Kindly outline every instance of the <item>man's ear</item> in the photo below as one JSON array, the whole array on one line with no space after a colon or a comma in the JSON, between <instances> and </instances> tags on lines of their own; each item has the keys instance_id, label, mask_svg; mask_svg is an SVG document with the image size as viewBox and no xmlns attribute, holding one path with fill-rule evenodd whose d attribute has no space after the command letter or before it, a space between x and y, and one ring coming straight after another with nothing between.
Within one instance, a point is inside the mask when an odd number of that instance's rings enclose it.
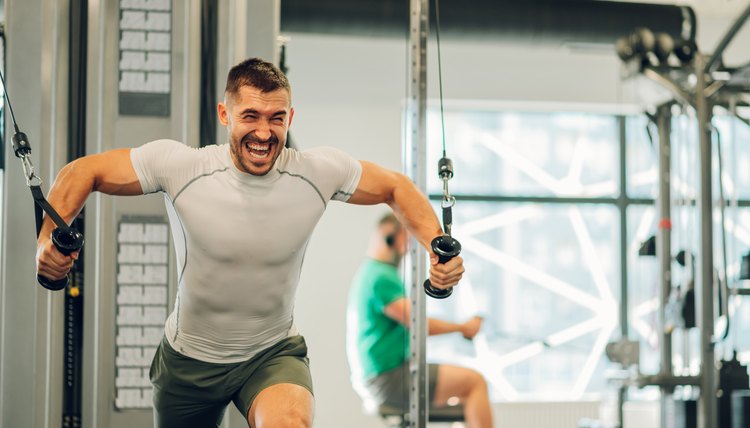
<instances>
[{"instance_id":1,"label":"man's ear","mask_svg":"<svg viewBox=\"0 0 750 428\"><path fill-rule=\"evenodd\" d=\"M292 107L290 107L289 117L289 121L287 127L288 128L291 126L293 117L294 115L294 108Z\"/></svg>"},{"instance_id":2,"label":"man's ear","mask_svg":"<svg viewBox=\"0 0 750 428\"><path fill-rule=\"evenodd\" d=\"M220 123L224 126L228 126L228 109L227 105L223 102L219 102L217 106L217 112Z\"/></svg>"}]
</instances>

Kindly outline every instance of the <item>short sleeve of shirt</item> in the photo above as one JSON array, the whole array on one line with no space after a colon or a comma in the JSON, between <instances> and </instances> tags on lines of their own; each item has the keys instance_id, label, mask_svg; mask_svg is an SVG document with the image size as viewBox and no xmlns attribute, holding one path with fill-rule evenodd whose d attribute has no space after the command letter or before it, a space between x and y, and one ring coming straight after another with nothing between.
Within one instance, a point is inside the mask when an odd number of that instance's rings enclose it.
<instances>
[{"instance_id":1,"label":"short sleeve of shirt","mask_svg":"<svg viewBox=\"0 0 750 428\"><path fill-rule=\"evenodd\" d=\"M334 200L346 202L352 195L358 186L362 171L361 163L346 153L338 149L331 147L319 147L305 151L305 155L315 160L320 170L316 176L322 177L321 187L327 192L323 195Z\"/></svg>"},{"instance_id":2,"label":"short sleeve of shirt","mask_svg":"<svg viewBox=\"0 0 750 428\"><path fill-rule=\"evenodd\" d=\"M144 194L152 193L163 191L170 193L174 184L174 172L184 168L190 160L193 149L177 141L165 139L150 142L131 150L130 156L133 167L142 187Z\"/></svg>"},{"instance_id":3,"label":"short sleeve of shirt","mask_svg":"<svg viewBox=\"0 0 750 428\"><path fill-rule=\"evenodd\" d=\"M393 275L383 275L378 278L374 285L374 290L373 290L375 301L373 302L376 310L382 312L386 306L401 298L405 297L404 288L400 278L395 274Z\"/></svg>"}]
</instances>

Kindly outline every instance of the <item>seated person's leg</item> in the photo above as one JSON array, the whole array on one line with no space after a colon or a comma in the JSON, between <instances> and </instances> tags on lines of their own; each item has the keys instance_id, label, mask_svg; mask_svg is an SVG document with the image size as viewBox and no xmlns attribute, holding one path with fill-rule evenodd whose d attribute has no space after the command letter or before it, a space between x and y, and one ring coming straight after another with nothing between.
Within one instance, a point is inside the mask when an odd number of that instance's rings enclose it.
<instances>
[{"instance_id":1,"label":"seated person's leg","mask_svg":"<svg viewBox=\"0 0 750 428\"><path fill-rule=\"evenodd\" d=\"M406 362L397 368L384 373L371 380L366 383L366 387L370 396L377 405L387 405L394 408L404 409L404 413L408 412L409 408L409 387L411 383L411 379L409 369L409 362ZM428 364L428 371L429 389L428 402L435 403L434 399L437 388L437 381L439 365L435 364ZM444 401L442 405L446 405Z\"/></svg>"},{"instance_id":2,"label":"seated person's leg","mask_svg":"<svg viewBox=\"0 0 750 428\"><path fill-rule=\"evenodd\" d=\"M438 369L434 398L432 402L435 407L445 406L451 397L458 397L464 408L465 420L469 428L488 428L492 426L492 420L487 385L485 380L481 374L474 370L466 368L441 364Z\"/></svg>"},{"instance_id":3,"label":"seated person's leg","mask_svg":"<svg viewBox=\"0 0 750 428\"><path fill-rule=\"evenodd\" d=\"M384 405L398 409L406 409L408 412L408 394L409 376L408 363L405 363L400 366L382 373L374 378L365 381L365 387L369 396L367 400L372 400L375 405L380 406Z\"/></svg>"},{"instance_id":4,"label":"seated person's leg","mask_svg":"<svg viewBox=\"0 0 750 428\"><path fill-rule=\"evenodd\" d=\"M306 344L300 335L286 339L261 356L249 370L253 370L252 376L233 398L235 405L246 417L250 428L287 428L312 427L314 408L314 400L312 392L312 381L309 369Z\"/></svg>"}]
</instances>

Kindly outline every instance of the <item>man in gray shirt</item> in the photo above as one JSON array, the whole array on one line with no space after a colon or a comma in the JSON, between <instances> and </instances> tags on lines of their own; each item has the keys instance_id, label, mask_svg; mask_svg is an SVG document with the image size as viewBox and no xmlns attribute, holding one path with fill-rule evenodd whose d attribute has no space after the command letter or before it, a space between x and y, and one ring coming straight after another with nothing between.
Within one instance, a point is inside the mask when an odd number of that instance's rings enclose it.
<instances>
[{"instance_id":1,"label":"man in gray shirt","mask_svg":"<svg viewBox=\"0 0 750 428\"><path fill-rule=\"evenodd\" d=\"M174 309L165 323L165 334L151 366L151 379L154 386L154 410L156 427L219 426L228 402L232 401L245 416L250 427L312 427L314 401L305 343L293 323L293 303L306 247L314 228L330 200L366 205L388 203L431 255L430 280L438 289L456 285L464 271L460 256L442 265L430 250L430 241L443 232L430 204L406 176L365 161L358 161L332 147L298 151L284 147L294 113L288 79L274 65L259 59L248 59L229 70L224 101L218 105L219 120L228 129L229 143L197 149L172 140L157 140L134 149L118 149L77 159L61 169L47 199L68 223L77 215L92 190L113 195L135 195L163 192L175 244L179 287ZM56 250L49 237L54 223L46 217L38 242L37 273L52 280L65 277L78 255L65 256Z\"/></svg>"}]
</instances>

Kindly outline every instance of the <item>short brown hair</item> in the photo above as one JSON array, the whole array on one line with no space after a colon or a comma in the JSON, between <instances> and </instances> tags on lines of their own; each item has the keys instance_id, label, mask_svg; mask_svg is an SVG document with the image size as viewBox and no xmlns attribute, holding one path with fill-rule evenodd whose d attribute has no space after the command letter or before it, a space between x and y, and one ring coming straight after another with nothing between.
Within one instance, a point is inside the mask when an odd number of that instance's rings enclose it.
<instances>
[{"instance_id":1,"label":"short brown hair","mask_svg":"<svg viewBox=\"0 0 750 428\"><path fill-rule=\"evenodd\" d=\"M391 213L388 213L381 217L381 218L378 223L378 226L383 226L387 224L391 224L395 227L396 231L400 230L401 226L401 223L395 215Z\"/></svg>"},{"instance_id":2,"label":"short brown hair","mask_svg":"<svg viewBox=\"0 0 750 428\"><path fill-rule=\"evenodd\" d=\"M269 92L284 88L291 94L291 88L288 79L280 69L273 64L258 58L249 58L231 68L228 74L225 91L226 94L237 95L242 86L250 86L258 89L262 92Z\"/></svg>"}]
</instances>

